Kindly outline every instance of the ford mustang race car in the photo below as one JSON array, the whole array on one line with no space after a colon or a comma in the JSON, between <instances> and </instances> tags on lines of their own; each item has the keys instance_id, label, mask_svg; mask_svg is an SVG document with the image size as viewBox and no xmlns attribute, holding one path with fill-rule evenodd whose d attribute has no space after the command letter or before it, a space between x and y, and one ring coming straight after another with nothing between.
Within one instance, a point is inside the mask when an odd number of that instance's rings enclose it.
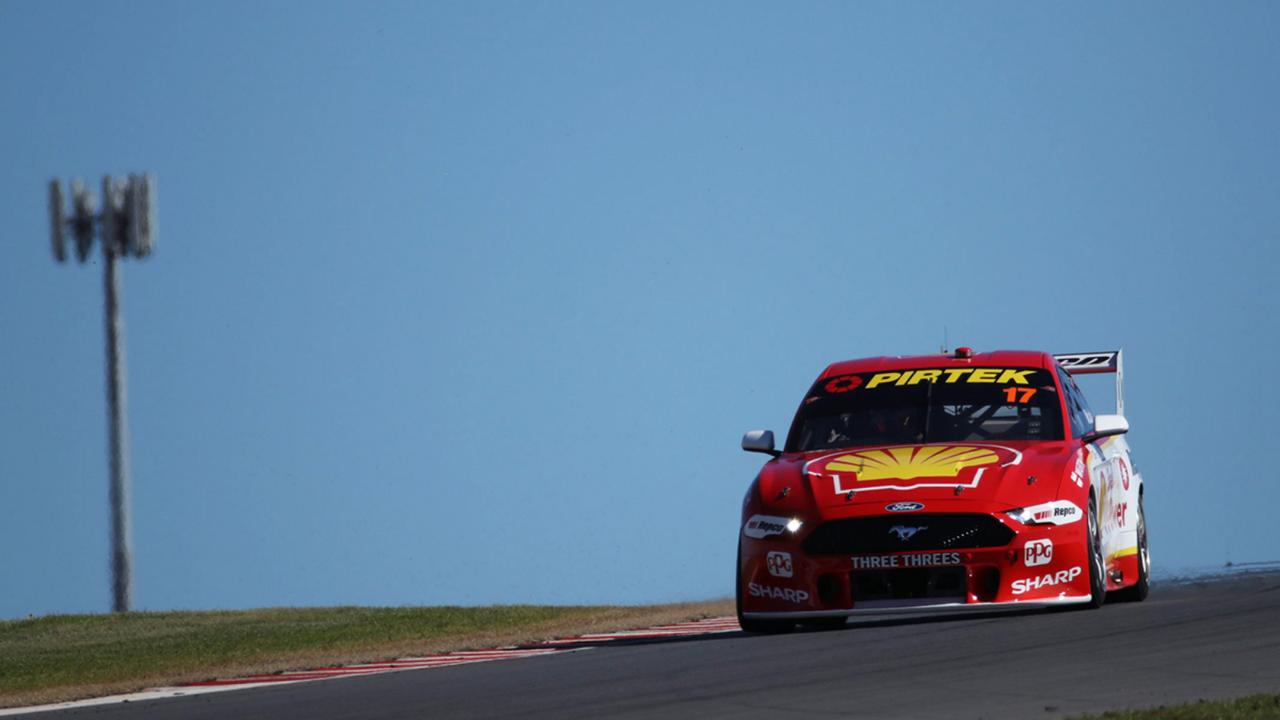
<instances>
[{"instance_id":1,"label":"ford mustang race car","mask_svg":"<svg viewBox=\"0 0 1280 720\"><path fill-rule=\"evenodd\" d=\"M1053 356L1042 352L1007 351L977 353L963 347L944 355L873 358L834 363L822 373L801 402L783 448L775 449L771 430L748 431L742 449L772 455L745 495L739 541L736 596L739 622L747 632L782 632L800 624L831 625L861 614L1103 604L1107 598L1141 600L1148 594L1149 557L1143 506L1143 483L1130 458L1121 389L1122 359L1119 351ZM1094 415L1072 375L1093 372L1116 373L1116 414Z\"/></svg>"}]
</instances>

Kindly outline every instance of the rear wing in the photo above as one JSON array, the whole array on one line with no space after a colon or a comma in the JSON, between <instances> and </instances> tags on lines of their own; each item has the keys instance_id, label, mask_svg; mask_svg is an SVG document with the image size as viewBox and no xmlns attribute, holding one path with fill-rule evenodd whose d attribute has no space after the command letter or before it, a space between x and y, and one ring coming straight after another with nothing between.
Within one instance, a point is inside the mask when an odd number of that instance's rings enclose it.
<instances>
[{"instance_id":1,"label":"rear wing","mask_svg":"<svg viewBox=\"0 0 1280 720\"><path fill-rule=\"evenodd\" d=\"M1074 375L1079 374L1112 373L1116 374L1116 414L1124 415L1122 386L1123 382L1123 369L1122 350L1113 351L1061 354L1052 356L1067 373Z\"/></svg>"}]
</instances>

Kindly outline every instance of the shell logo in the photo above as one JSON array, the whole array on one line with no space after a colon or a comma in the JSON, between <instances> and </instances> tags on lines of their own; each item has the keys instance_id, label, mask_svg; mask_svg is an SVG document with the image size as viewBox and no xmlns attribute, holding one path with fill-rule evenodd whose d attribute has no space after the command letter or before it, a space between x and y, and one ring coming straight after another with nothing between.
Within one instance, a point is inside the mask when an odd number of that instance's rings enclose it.
<instances>
[{"instance_id":1,"label":"shell logo","mask_svg":"<svg viewBox=\"0 0 1280 720\"><path fill-rule=\"evenodd\" d=\"M824 469L831 473L856 473L856 482L865 482L896 479L911 480L923 477L956 477L965 468L987 465L999 462L999 457L993 450L983 447L951 445L935 446L905 447L869 450L840 455L827 462Z\"/></svg>"}]
</instances>

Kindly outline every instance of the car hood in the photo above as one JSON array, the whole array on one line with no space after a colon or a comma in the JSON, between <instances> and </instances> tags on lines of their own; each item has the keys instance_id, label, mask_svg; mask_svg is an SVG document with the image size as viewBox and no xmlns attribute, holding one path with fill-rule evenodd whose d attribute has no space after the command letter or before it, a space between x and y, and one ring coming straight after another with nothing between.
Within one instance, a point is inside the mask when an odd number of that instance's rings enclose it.
<instances>
[{"instance_id":1,"label":"car hood","mask_svg":"<svg viewBox=\"0 0 1280 720\"><path fill-rule=\"evenodd\" d=\"M1065 442L1023 442L1011 443L966 442L876 446L806 453L789 458L789 476L807 486L813 503L824 518L884 512L897 503L919 503L936 510L967 511L1005 509L1056 499L1065 464L1072 458L1072 448Z\"/></svg>"}]
</instances>

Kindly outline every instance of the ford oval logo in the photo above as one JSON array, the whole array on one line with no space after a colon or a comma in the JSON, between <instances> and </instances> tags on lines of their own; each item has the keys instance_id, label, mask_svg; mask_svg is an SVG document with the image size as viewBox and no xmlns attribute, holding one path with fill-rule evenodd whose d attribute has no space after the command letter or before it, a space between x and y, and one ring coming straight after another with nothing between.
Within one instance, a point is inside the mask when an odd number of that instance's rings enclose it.
<instances>
[{"instance_id":1,"label":"ford oval logo","mask_svg":"<svg viewBox=\"0 0 1280 720\"><path fill-rule=\"evenodd\" d=\"M916 502L898 502L886 506L885 510L889 512L911 512L924 509L924 504Z\"/></svg>"}]
</instances>

